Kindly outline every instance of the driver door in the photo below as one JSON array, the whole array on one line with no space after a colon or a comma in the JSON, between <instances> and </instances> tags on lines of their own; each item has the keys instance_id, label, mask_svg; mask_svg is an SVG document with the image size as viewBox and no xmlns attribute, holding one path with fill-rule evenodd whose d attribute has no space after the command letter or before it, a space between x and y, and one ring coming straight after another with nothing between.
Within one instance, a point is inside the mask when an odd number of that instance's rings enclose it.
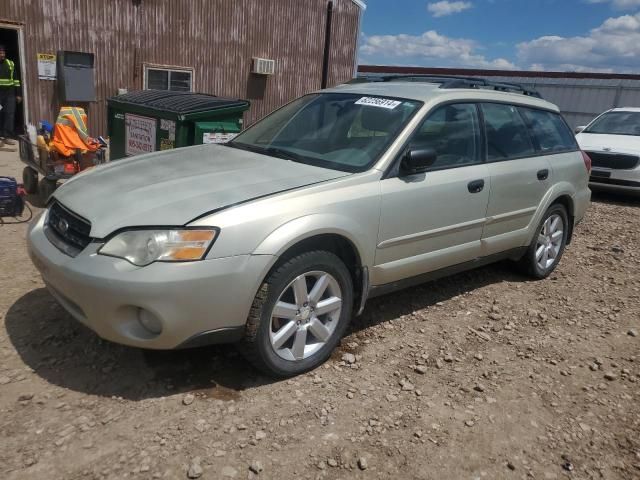
<instances>
[{"instance_id":1,"label":"driver door","mask_svg":"<svg viewBox=\"0 0 640 480\"><path fill-rule=\"evenodd\" d=\"M402 171L381 181L381 218L376 253L375 265L371 272L371 282L374 286L387 284L472 260L480 256L481 250L480 242L485 221L490 189L490 175L484 160L483 147L477 105L468 103L442 105L433 111L416 131L406 150L432 148L437 152L437 159L425 174L403 175Z\"/></svg>"}]
</instances>

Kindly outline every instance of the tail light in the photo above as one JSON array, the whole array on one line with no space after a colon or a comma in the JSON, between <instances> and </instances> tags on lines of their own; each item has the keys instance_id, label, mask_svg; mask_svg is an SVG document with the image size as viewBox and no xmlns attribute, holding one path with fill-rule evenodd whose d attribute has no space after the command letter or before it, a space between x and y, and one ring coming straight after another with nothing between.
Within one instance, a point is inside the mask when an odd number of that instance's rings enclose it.
<instances>
[{"instance_id":1,"label":"tail light","mask_svg":"<svg viewBox=\"0 0 640 480\"><path fill-rule=\"evenodd\" d=\"M16 191L17 195L22 197L26 196L26 192L24 188L23 184L18 184L17 187Z\"/></svg>"},{"instance_id":2,"label":"tail light","mask_svg":"<svg viewBox=\"0 0 640 480\"><path fill-rule=\"evenodd\" d=\"M76 167L75 163L71 162L68 162L64 164L64 173L67 174L75 174L77 170L76 171Z\"/></svg>"},{"instance_id":3,"label":"tail light","mask_svg":"<svg viewBox=\"0 0 640 480\"><path fill-rule=\"evenodd\" d=\"M590 173L592 168L592 161L588 154L586 152L582 151L581 151L583 158L584 163L588 173Z\"/></svg>"}]
</instances>

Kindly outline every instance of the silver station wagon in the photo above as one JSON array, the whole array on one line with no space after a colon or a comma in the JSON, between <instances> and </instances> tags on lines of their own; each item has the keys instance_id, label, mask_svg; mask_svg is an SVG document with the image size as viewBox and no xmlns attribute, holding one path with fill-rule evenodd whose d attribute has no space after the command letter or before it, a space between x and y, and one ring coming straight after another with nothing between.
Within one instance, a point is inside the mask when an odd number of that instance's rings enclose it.
<instances>
[{"instance_id":1,"label":"silver station wagon","mask_svg":"<svg viewBox=\"0 0 640 480\"><path fill-rule=\"evenodd\" d=\"M541 280L554 270L589 204L589 158L581 152L557 107L516 86L476 80L433 77L411 82L395 80L349 84L303 96L256 123L226 145L207 145L150 154L110 163L74 177L54 193L45 212L32 223L28 236L28 251L52 294L71 315L107 340L144 348L172 349L234 341L255 366L273 376L292 376L324 363L343 336L352 316L362 312L368 298L502 259L513 259L528 274Z\"/></svg>"}]
</instances>

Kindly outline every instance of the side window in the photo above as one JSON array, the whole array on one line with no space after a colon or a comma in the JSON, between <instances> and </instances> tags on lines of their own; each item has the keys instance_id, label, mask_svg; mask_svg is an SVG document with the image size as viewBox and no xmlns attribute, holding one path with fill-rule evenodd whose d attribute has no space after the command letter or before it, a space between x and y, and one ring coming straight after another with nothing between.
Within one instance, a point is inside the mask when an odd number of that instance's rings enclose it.
<instances>
[{"instance_id":1,"label":"side window","mask_svg":"<svg viewBox=\"0 0 640 480\"><path fill-rule=\"evenodd\" d=\"M568 151L573 151L577 149L575 138L559 114L552 112L521 107L520 109L529 124L531 133L539 149L543 153L548 153Z\"/></svg>"},{"instance_id":2,"label":"side window","mask_svg":"<svg viewBox=\"0 0 640 480\"><path fill-rule=\"evenodd\" d=\"M158 68L150 67L145 65L145 89L151 89L175 91L182 91L189 92L193 90L193 84L192 80L193 74L193 69L176 67L177 68Z\"/></svg>"},{"instance_id":3,"label":"side window","mask_svg":"<svg viewBox=\"0 0 640 480\"><path fill-rule=\"evenodd\" d=\"M409 148L418 149L433 148L437 154L437 158L432 168L437 169L475 164L481 162L480 148L481 144L477 111L475 104L450 104L439 108L429 115L419 128L410 143Z\"/></svg>"},{"instance_id":4,"label":"side window","mask_svg":"<svg viewBox=\"0 0 640 480\"><path fill-rule=\"evenodd\" d=\"M493 161L505 160L532 155L536 153L529 134L528 129L515 106L502 104L482 104L482 108L486 131L487 140L488 160Z\"/></svg>"}]
</instances>

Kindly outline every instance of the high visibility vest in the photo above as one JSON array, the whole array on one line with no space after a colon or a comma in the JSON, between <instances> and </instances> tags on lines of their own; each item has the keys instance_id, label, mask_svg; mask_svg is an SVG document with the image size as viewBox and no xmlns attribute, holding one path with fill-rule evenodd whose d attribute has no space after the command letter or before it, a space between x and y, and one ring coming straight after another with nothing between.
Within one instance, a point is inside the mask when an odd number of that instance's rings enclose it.
<instances>
[{"instance_id":1,"label":"high visibility vest","mask_svg":"<svg viewBox=\"0 0 640 480\"><path fill-rule=\"evenodd\" d=\"M52 140L50 146L64 156L71 156L79 149L83 153L90 151L96 151L98 146L92 138L88 135L87 122L87 116L83 108L62 106L57 119Z\"/></svg>"},{"instance_id":2,"label":"high visibility vest","mask_svg":"<svg viewBox=\"0 0 640 480\"><path fill-rule=\"evenodd\" d=\"M9 78L0 78L0 87L20 87L21 85L20 80L14 79L15 71L15 65L13 61L6 59L5 61L9 68Z\"/></svg>"}]
</instances>

